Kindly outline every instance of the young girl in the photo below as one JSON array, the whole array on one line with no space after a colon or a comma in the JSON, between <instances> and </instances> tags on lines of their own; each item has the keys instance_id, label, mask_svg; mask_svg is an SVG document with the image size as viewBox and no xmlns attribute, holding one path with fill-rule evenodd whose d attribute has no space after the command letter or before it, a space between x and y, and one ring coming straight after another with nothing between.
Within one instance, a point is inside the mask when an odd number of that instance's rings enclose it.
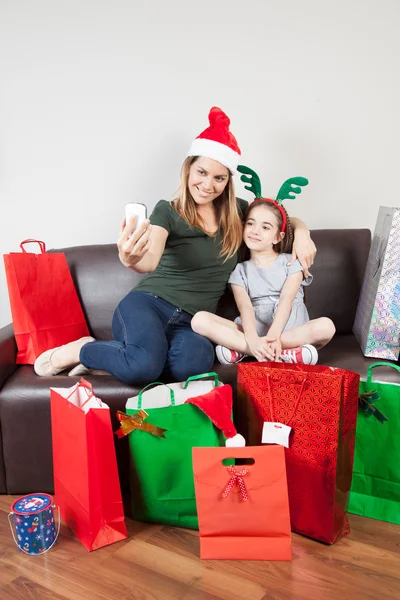
<instances>
[{"instance_id":1,"label":"young girl","mask_svg":"<svg viewBox=\"0 0 400 600\"><path fill-rule=\"evenodd\" d=\"M309 364L316 364L318 357L317 348L321 348L331 340L335 332L334 324L329 318L323 317L310 321L304 302L303 287L312 283L312 275L305 276L299 260L291 261L292 229L285 210L277 201L257 197L248 208L244 226L243 240L250 252L250 260L238 264L230 276L229 280L240 315L234 322L203 311L193 317L191 324L194 331L208 338L216 344L216 354L220 363L227 364L237 363L247 355L253 356L259 361L267 360Z\"/></svg>"}]
</instances>

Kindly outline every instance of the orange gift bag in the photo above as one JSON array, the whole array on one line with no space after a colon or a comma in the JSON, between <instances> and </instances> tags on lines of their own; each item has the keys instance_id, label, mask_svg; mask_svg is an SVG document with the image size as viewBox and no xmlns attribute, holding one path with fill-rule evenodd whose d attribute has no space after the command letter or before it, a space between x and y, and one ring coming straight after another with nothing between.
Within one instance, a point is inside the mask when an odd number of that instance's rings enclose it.
<instances>
[{"instance_id":1,"label":"orange gift bag","mask_svg":"<svg viewBox=\"0 0 400 600\"><path fill-rule=\"evenodd\" d=\"M201 559L291 560L292 556L289 508L284 450L283 446L254 446L241 448L193 448L193 466L200 535L200 555ZM233 466L233 459L239 459L235 462L247 463Z\"/></svg>"}]
</instances>

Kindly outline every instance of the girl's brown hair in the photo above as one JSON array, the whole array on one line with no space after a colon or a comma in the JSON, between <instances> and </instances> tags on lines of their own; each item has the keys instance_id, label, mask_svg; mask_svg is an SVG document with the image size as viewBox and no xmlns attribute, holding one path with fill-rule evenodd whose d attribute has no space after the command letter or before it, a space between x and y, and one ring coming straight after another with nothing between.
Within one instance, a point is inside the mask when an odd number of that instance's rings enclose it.
<instances>
[{"instance_id":1,"label":"girl's brown hair","mask_svg":"<svg viewBox=\"0 0 400 600\"><path fill-rule=\"evenodd\" d=\"M286 226L284 232L284 237L281 241L274 245L274 251L278 253L291 253L293 244L293 231L288 214L285 208L281 204L281 207L286 214ZM264 199L258 199L251 203L248 208L245 219L245 223L249 217L252 210L259 206L264 206L270 210L276 217L278 225L278 231L281 231L283 220L281 212L277 206L274 203Z\"/></svg>"},{"instance_id":2,"label":"girl's brown hair","mask_svg":"<svg viewBox=\"0 0 400 600\"><path fill-rule=\"evenodd\" d=\"M241 245L243 229L241 216L239 214L234 188L233 179L231 173L229 172L227 185L221 195L215 199L214 203L216 211L216 217L222 237L222 245L220 255L226 260L232 257L237 251ZM203 219L198 214L196 208L196 204L191 195L188 188L189 172L191 166L199 157L189 157L183 162L181 173L181 184L176 196L172 204L177 213L192 227L196 227L207 233Z\"/></svg>"}]
</instances>

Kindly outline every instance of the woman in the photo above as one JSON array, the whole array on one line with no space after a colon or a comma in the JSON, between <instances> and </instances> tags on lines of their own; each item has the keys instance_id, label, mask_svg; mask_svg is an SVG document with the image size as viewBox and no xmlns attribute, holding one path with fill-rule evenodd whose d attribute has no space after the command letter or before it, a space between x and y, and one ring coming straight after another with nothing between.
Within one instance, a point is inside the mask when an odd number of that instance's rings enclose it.
<instances>
[{"instance_id":1,"label":"woman","mask_svg":"<svg viewBox=\"0 0 400 600\"><path fill-rule=\"evenodd\" d=\"M126 383L141 384L157 380L163 372L170 380L181 381L192 375L209 371L214 361L214 348L209 340L193 331L191 327L192 316L199 311L215 312L219 298L224 293L229 276L237 262L237 252L242 240L242 219L248 202L235 199L233 179L240 157L240 150L229 128L229 118L219 108L213 107L209 114L210 126L194 140L182 168L180 192L172 204L162 200L155 207L149 220L135 231L135 219L123 224L118 243L119 257L123 265L137 272L148 274L119 304L113 316L112 331L114 339L110 341L95 341L91 338L85 338L45 352L34 362L37 375L53 375L80 362L85 368L105 370ZM295 231L294 251L307 268L312 264L315 250L307 229L301 221L293 220Z\"/></svg>"}]
</instances>

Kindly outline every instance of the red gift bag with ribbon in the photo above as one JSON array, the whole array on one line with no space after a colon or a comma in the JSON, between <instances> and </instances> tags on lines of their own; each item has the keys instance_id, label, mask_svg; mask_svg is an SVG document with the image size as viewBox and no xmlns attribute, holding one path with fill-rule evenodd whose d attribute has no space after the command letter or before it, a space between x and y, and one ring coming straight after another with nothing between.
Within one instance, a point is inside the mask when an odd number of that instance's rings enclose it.
<instances>
[{"instance_id":1,"label":"red gift bag with ribbon","mask_svg":"<svg viewBox=\"0 0 400 600\"><path fill-rule=\"evenodd\" d=\"M127 532L124 520L124 514L109 407L95 396L91 384L82 378L80 382L71 388L50 388L55 500L60 512L60 516L88 551L94 550L126 538Z\"/></svg>"},{"instance_id":2,"label":"red gift bag with ribbon","mask_svg":"<svg viewBox=\"0 0 400 600\"><path fill-rule=\"evenodd\" d=\"M89 335L89 331L85 319L64 253L47 253L44 242L30 239L20 243L22 253L11 253L4 255L4 261L15 337L18 350L16 362L20 364L33 364L35 360L42 352ZM32 241L40 245L40 254L28 253L24 246Z\"/></svg>"},{"instance_id":3,"label":"red gift bag with ribbon","mask_svg":"<svg viewBox=\"0 0 400 600\"><path fill-rule=\"evenodd\" d=\"M200 558L205 559L278 560L292 560L290 521L284 451L282 446L254 446L241 448L193 448L193 467L200 536ZM237 464L232 467L232 459L237 459Z\"/></svg>"},{"instance_id":4,"label":"red gift bag with ribbon","mask_svg":"<svg viewBox=\"0 0 400 600\"><path fill-rule=\"evenodd\" d=\"M352 475L358 400L359 374L350 371L331 367L265 362L238 364L238 400L235 415L235 422L239 432L247 439L249 444L274 443L289 445L285 449L291 522L292 530L331 545L350 531L346 513Z\"/></svg>"}]
</instances>

